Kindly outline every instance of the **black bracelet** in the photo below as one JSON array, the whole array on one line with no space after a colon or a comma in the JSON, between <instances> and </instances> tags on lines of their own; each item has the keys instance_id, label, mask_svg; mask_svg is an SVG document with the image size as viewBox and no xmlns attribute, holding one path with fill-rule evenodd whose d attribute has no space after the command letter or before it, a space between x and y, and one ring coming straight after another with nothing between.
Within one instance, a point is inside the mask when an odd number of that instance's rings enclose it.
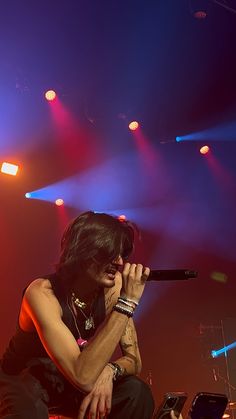
<instances>
[{"instance_id":1,"label":"black bracelet","mask_svg":"<svg viewBox=\"0 0 236 419\"><path fill-rule=\"evenodd\" d=\"M114 370L114 374L113 379L116 380L122 377L124 373L124 368L123 368L118 364L114 362L109 362L108 365Z\"/></svg>"}]
</instances>

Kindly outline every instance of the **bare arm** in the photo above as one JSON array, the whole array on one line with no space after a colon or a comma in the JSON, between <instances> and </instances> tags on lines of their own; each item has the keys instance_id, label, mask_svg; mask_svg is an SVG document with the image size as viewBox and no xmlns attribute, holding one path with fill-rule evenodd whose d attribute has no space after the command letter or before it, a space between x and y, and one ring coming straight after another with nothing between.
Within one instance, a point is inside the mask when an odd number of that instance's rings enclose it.
<instances>
[{"instance_id":1,"label":"bare arm","mask_svg":"<svg viewBox=\"0 0 236 419\"><path fill-rule=\"evenodd\" d=\"M47 291L42 287L41 283L36 281L27 289L24 300L25 309L32 320L44 347L48 354L68 380L78 387L87 392L91 391L96 380L111 356L119 342L128 321L127 316L113 311L107 318L105 323L97 335L85 349L81 352L74 337L61 318L61 309L59 303L54 294Z\"/></svg>"},{"instance_id":2,"label":"bare arm","mask_svg":"<svg viewBox=\"0 0 236 419\"><path fill-rule=\"evenodd\" d=\"M97 334L81 352L74 337L62 320L62 311L59 303L52 290L44 286L45 280L39 280L33 282L28 288L25 294L24 301L25 311L33 323L42 342L48 354L68 380L81 389L87 392L92 390L96 381L107 363L110 359L122 336L128 323L128 317L124 314L112 311L108 316ZM122 275L122 288L127 296L132 299L139 301L143 292L146 280L150 271L147 267L143 273L143 265L138 265L126 263Z\"/></svg>"},{"instance_id":3,"label":"bare arm","mask_svg":"<svg viewBox=\"0 0 236 419\"><path fill-rule=\"evenodd\" d=\"M138 344L137 335L133 319L130 318L126 326L119 342L122 353L123 356L116 361L124 370L124 375L136 375L140 374L142 366L140 354ZM121 276L118 280L115 288L108 290L105 298L106 310L108 314L111 312L112 308L116 303L120 293L122 285L122 281Z\"/></svg>"},{"instance_id":4,"label":"bare arm","mask_svg":"<svg viewBox=\"0 0 236 419\"><path fill-rule=\"evenodd\" d=\"M137 335L134 323L132 319L129 319L128 323L122 336L120 340L120 346L123 356L115 362L120 365L124 370L124 375L136 375L140 374L142 366L141 358L138 346Z\"/></svg>"}]
</instances>

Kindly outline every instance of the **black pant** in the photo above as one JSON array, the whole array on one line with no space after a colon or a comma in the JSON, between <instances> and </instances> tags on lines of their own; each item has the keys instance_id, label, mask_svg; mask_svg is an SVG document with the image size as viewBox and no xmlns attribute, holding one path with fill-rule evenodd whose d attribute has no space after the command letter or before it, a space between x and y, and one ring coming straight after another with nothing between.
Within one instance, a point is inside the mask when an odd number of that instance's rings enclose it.
<instances>
[{"instance_id":1,"label":"black pant","mask_svg":"<svg viewBox=\"0 0 236 419\"><path fill-rule=\"evenodd\" d=\"M27 370L16 376L7 375L0 371L0 418L11 419L47 419L50 412L72 417L77 415L80 403L84 397L82 393L66 382L64 389L57 385L53 388L44 388L40 381ZM151 419L154 408L154 404L151 392L149 386L135 376L127 376L114 383L112 402L112 408L109 419Z\"/></svg>"}]
</instances>

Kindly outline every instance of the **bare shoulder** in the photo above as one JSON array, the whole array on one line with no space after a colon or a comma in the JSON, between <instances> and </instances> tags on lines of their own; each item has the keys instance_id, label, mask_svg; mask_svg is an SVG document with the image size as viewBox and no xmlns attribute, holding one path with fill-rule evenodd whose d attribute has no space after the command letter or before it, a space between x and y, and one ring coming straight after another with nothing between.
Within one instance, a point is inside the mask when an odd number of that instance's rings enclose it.
<instances>
[{"instance_id":1,"label":"bare shoulder","mask_svg":"<svg viewBox=\"0 0 236 419\"><path fill-rule=\"evenodd\" d=\"M26 290L25 295L31 295L31 293L33 293L37 292L46 294L49 293L53 292L51 284L49 280L44 278L39 278L37 279L36 279L30 283Z\"/></svg>"},{"instance_id":2,"label":"bare shoulder","mask_svg":"<svg viewBox=\"0 0 236 419\"><path fill-rule=\"evenodd\" d=\"M48 279L40 278L33 281L26 289L22 303L22 309L24 313L28 313L31 317L35 315L37 316L41 313L42 317L44 312L45 313L52 315L58 316L62 317L62 310L60 304L53 291L50 281Z\"/></svg>"},{"instance_id":3,"label":"bare shoulder","mask_svg":"<svg viewBox=\"0 0 236 419\"><path fill-rule=\"evenodd\" d=\"M57 300L52 288L50 281L47 279L41 278L39 278L30 283L30 284L27 288L24 295L24 299L29 302L33 302L34 300L38 300L47 299L55 302L59 300Z\"/></svg>"},{"instance_id":4,"label":"bare shoulder","mask_svg":"<svg viewBox=\"0 0 236 419\"><path fill-rule=\"evenodd\" d=\"M105 298L105 303L106 315L108 314L112 311L112 307L116 304L117 300L117 299L120 295L120 291L122 286L122 279L121 274L118 274L116 277L115 285L111 288L105 288L104 292Z\"/></svg>"}]
</instances>

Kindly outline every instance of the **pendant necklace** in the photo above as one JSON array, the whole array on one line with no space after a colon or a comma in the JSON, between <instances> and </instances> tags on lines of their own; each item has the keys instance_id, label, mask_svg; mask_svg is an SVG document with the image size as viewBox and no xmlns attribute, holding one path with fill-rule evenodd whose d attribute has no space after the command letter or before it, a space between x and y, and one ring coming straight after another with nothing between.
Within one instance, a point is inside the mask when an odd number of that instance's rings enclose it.
<instances>
[{"instance_id":1,"label":"pendant necklace","mask_svg":"<svg viewBox=\"0 0 236 419\"><path fill-rule=\"evenodd\" d=\"M69 297L67 297L67 305L72 315L75 326L78 333L79 339L81 339L81 334L77 323L76 318L73 307L71 307L71 303L70 302Z\"/></svg>"},{"instance_id":2,"label":"pendant necklace","mask_svg":"<svg viewBox=\"0 0 236 419\"><path fill-rule=\"evenodd\" d=\"M94 330L95 326L94 319L92 315L92 311L93 305L92 303L91 310L89 316L86 315L84 311L87 305L85 302L81 301L80 301L78 297L77 298L73 292L72 294L72 303L78 308L85 319L84 326L85 330L89 330L93 328Z\"/></svg>"}]
</instances>

